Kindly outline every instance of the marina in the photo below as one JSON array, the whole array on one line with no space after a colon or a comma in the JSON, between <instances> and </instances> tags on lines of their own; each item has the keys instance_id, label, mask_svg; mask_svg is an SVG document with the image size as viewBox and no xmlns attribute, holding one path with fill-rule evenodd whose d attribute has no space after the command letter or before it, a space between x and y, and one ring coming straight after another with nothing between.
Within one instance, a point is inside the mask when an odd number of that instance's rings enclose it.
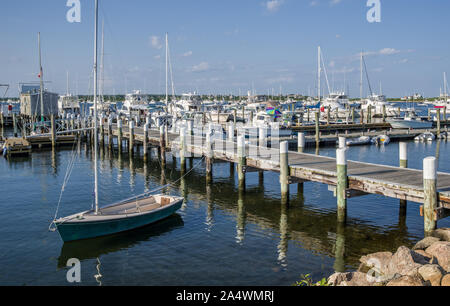
<instances>
[{"instance_id":1,"label":"marina","mask_svg":"<svg viewBox=\"0 0 450 306\"><path fill-rule=\"evenodd\" d=\"M67 24L61 25L62 38L48 29L56 24L45 20L40 28L11 28L11 32L23 38L21 44L7 35L8 52L6 61L0 60L7 72L0 76L0 225L0 285L165 286L450 286L450 151L448 83L446 71L438 98L436 86L447 68L441 49L421 51L405 47L362 50L372 45L359 24L347 27L362 40L350 43L338 33L331 37L316 28L301 45L295 40L268 29L268 21L282 15L279 9L300 4L274 0L261 3L263 12L255 26L266 29L273 40L264 45L249 24L239 30L237 24L248 22L248 13L236 12L236 30L220 29L216 18L203 16L202 21L215 21L198 27L194 21L206 10L179 4L165 8L194 18L184 25L176 15L171 24L157 14L147 20L143 13L155 5L137 1L136 17L128 14L129 4L92 0L78 8L79 2L68 3ZM315 1L307 9L324 11L323 4ZM370 10L366 19L370 25L378 12ZM64 37L72 37L70 50L64 44ZM345 5L333 0L328 9ZM48 4L43 5L49 14L53 11ZM267 291L273 303L274 292Z\"/></svg>"}]
</instances>

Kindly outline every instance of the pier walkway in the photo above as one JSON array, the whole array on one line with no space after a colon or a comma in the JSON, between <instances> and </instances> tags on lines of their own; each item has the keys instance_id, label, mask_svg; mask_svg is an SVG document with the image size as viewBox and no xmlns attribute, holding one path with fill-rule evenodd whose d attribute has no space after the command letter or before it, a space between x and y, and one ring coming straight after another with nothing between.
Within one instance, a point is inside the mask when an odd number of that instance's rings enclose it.
<instances>
[{"instance_id":1,"label":"pier walkway","mask_svg":"<svg viewBox=\"0 0 450 306\"><path fill-rule=\"evenodd\" d=\"M348 198L370 194L377 194L392 198L419 203L424 203L424 178L422 170L411 169L359 162L348 161L348 189L346 194ZM337 174L336 159L328 157L289 151L288 155L289 175L289 183L317 182L333 186L337 185ZM246 143L246 164L243 171L271 171L280 172L280 150L276 148L261 147ZM238 154L237 143L222 139L214 139L211 152L212 159L222 160L238 164L241 158ZM436 219L447 216L447 210L450 210L450 173L437 173L438 206L440 210L436 215ZM194 154L199 157L206 155L208 151L206 145L206 137L192 136L191 141L187 141L185 152ZM180 136L169 132L166 138L170 141L166 144L168 150L180 147ZM149 130L148 139L149 144L158 146L160 142L160 132L155 130ZM143 142L144 133L142 128L135 128L135 137L137 141ZM124 139L129 133L129 127L123 127ZM112 129L114 135L117 128Z\"/></svg>"}]
</instances>

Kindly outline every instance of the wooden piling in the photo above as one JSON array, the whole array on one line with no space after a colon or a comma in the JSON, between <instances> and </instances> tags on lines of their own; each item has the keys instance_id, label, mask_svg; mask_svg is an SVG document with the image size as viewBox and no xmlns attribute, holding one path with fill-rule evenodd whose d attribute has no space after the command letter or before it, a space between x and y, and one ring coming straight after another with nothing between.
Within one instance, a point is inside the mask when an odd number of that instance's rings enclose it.
<instances>
[{"instance_id":1,"label":"wooden piling","mask_svg":"<svg viewBox=\"0 0 450 306\"><path fill-rule=\"evenodd\" d=\"M144 126L143 131L144 131L143 144L143 153L144 161L145 163L148 159L148 137L149 125L147 122Z\"/></svg>"},{"instance_id":2,"label":"wooden piling","mask_svg":"<svg viewBox=\"0 0 450 306\"><path fill-rule=\"evenodd\" d=\"M406 142L400 142L399 145L399 160L400 160L399 164L400 168L407 168L408 166L408 157L407 146L408 146Z\"/></svg>"},{"instance_id":3,"label":"wooden piling","mask_svg":"<svg viewBox=\"0 0 450 306\"><path fill-rule=\"evenodd\" d=\"M183 126L181 129L180 127L180 145L179 149L180 165L181 172L183 175L186 171L186 159L185 155L186 151L186 130Z\"/></svg>"},{"instance_id":4,"label":"wooden piling","mask_svg":"<svg viewBox=\"0 0 450 306\"><path fill-rule=\"evenodd\" d=\"M289 142L285 141L280 143L280 176L281 196L282 202L283 204L288 202L289 200L289 177L290 173L289 172L288 151L288 143Z\"/></svg>"},{"instance_id":5,"label":"wooden piling","mask_svg":"<svg viewBox=\"0 0 450 306\"><path fill-rule=\"evenodd\" d=\"M237 150L239 162L237 167L238 173L238 186L239 190L245 190L245 177L246 157L245 136L238 136L237 141Z\"/></svg>"},{"instance_id":6,"label":"wooden piling","mask_svg":"<svg viewBox=\"0 0 450 306\"><path fill-rule=\"evenodd\" d=\"M56 135L55 118L53 114L51 116L51 136L52 148L55 148L56 146Z\"/></svg>"},{"instance_id":7,"label":"wooden piling","mask_svg":"<svg viewBox=\"0 0 450 306\"><path fill-rule=\"evenodd\" d=\"M437 111L437 136L438 138L441 133L441 114L440 109L435 110Z\"/></svg>"},{"instance_id":8,"label":"wooden piling","mask_svg":"<svg viewBox=\"0 0 450 306\"><path fill-rule=\"evenodd\" d=\"M14 137L17 137L18 136L17 125L17 120L16 115L17 114L13 113L13 129Z\"/></svg>"},{"instance_id":9,"label":"wooden piling","mask_svg":"<svg viewBox=\"0 0 450 306\"><path fill-rule=\"evenodd\" d=\"M229 141L233 142L234 140L235 131L235 127L233 123L231 121L228 126L228 130L227 135L228 141Z\"/></svg>"},{"instance_id":10,"label":"wooden piling","mask_svg":"<svg viewBox=\"0 0 450 306\"><path fill-rule=\"evenodd\" d=\"M407 146L408 146L406 142L400 142L399 145L399 164L400 168L407 168L408 166L408 157ZM405 200L400 200L400 215L403 219L406 215L407 211L407 201Z\"/></svg>"},{"instance_id":11,"label":"wooden piling","mask_svg":"<svg viewBox=\"0 0 450 306\"><path fill-rule=\"evenodd\" d=\"M166 141L165 132L165 128L166 127L162 126L160 128L160 151L161 165L164 169L166 162Z\"/></svg>"},{"instance_id":12,"label":"wooden piling","mask_svg":"<svg viewBox=\"0 0 450 306\"><path fill-rule=\"evenodd\" d=\"M347 167L346 149L339 148L341 149L337 149L336 157L337 169L337 185L336 189L337 201L337 218L339 223L345 222L347 213L347 202L346 191L348 186Z\"/></svg>"},{"instance_id":13,"label":"wooden piling","mask_svg":"<svg viewBox=\"0 0 450 306\"><path fill-rule=\"evenodd\" d=\"M117 122L118 134L117 141L118 145L118 149L120 153L122 151L123 133L122 125L122 121L120 118Z\"/></svg>"},{"instance_id":14,"label":"wooden piling","mask_svg":"<svg viewBox=\"0 0 450 306\"><path fill-rule=\"evenodd\" d=\"M319 118L320 120L320 114L319 112L315 112L315 133L316 147L319 147L320 143L320 123Z\"/></svg>"},{"instance_id":15,"label":"wooden piling","mask_svg":"<svg viewBox=\"0 0 450 306\"><path fill-rule=\"evenodd\" d=\"M424 227L425 235L428 236L436 229L437 223L435 218L435 214L437 207L437 165L435 157L429 157L424 159L423 164L424 193L424 204L423 208L424 222Z\"/></svg>"},{"instance_id":16,"label":"wooden piling","mask_svg":"<svg viewBox=\"0 0 450 306\"><path fill-rule=\"evenodd\" d=\"M213 177L212 171L213 157L213 143L211 137L211 133L209 130L206 136L206 150L205 154L206 168L206 182L208 185L212 183Z\"/></svg>"},{"instance_id":17,"label":"wooden piling","mask_svg":"<svg viewBox=\"0 0 450 306\"><path fill-rule=\"evenodd\" d=\"M341 137L343 136L339 137L339 148L341 149L345 149L346 147L346 137Z\"/></svg>"},{"instance_id":18,"label":"wooden piling","mask_svg":"<svg viewBox=\"0 0 450 306\"><path fill-rule=\"evenodd\" d=\"M258 130L258 145L261 147L267 147L267 129L263 127L260 127Z\"/></svg>"},{"instance_id":19,"label":"wooden piling","mask_svg":"<svg viewBox=\"0 0 450 306\"><path fill-rule=\"evenodd\" d=\"M134 141L135 137L134 133L135 131L134 126L135 128L135 122L132 120L130 120L129 125L129 154L132 155L133 155L134 149Z\"/></svg>"},{"instance_id":20,"label":"wooden piling","mask_svg":"<svg viewBox=\"0 0 450 306\"><path fill-rule=\"evenodd\" d=\"M299 153L303 153L304 152L305 144L305 134L303 133L298 133L298 144L297 142L298 151Z\"/></svg>"}]
</instances>

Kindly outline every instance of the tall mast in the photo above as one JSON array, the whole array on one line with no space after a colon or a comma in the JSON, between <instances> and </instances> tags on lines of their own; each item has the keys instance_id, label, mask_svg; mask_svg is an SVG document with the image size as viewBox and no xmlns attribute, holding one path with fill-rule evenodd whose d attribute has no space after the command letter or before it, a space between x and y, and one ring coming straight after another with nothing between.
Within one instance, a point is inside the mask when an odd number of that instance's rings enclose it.
<instances>
[{"instance_id":1,"label":"tall mast","mask_svg":"<svg viewBox=\"0 0 450 306\"><path fill-rule=\"evenodd\" d=\"M167 32L165 37L166 47L166 99L165 97L166 106L168 106L168 34Z\"/></svg>"},{"instance_id":2,"label":"tall mast","mask_svg":"<svg viewBox=\"0 0 450 306\"><path fill-rule=\"evenodd\" d=\"M69 96L69 73L70 72L66 71L66 95Z\"/></svg>"},{"instance_id":3,"label":"tall mast","mask_svg":"<svg viewBox=\"0 0 450 306\"><path fill-rule=\"evenodd\" d=\"M41 59L41 50L40 35L40 31L38 34L39 58L39 61L40 71L39 75L40 79L40 98L41 118L41 122L44 122L44 108L43 89L44 91L43 85L44 87L43 80L43 71Z\"/></svg>"},{"instance_id":4,"label":"tall mast","mask_svg":"<svg viewBox=\"0 0 450 306\"><path fill-rule=\"evenodd\" d=\"M319 103L321 100L321 48L319 45L318 50L318 97Z\"/></svg>"},{"instance_id":5,"label":"tall mast","mask_svg":"<svg viewBox=\"0 0 450 306\"><path fill-rule=\"evenodd\" d=\"M447 83L446 72L444 72L444 97L446 103L447 101Z\"/></svg>"},{"instance_id":6,"label":"tall mast","mask_svg":"<svg viewBox=\"0 0 450 306\"><path fill-rule=\"evenodd\" d=\"M98 0L95 0L95 18L94 53L94 157L95 155L94 162L94 166L95 192L94 190L95 196L95 214L98 214L98 170L97 160L98 158L97 154L98 147L97 149L98 138L97 131L98 133L97 118L97 84L98 80L97 75L97 60L98 54L97 50L98 20Z\"/></svg>"},{"instance_id":7,"label":"tall mast","mask_svg":"<svg viewBox=\"0 0 450 306\"><path fill-rule=\"evenodd\" d=\"M104 20L102 20L102 35L101 50L101 54L100 73L100 87L99 85L100 96L101 100L100 101L102 105L104 101Z\"/></svg>"},{"instance_id":8,"label":"tall mast","mask_svg":"<svg viewBox=\"0 0 450 306\"><path fill-rule=\"evenodd\" d=\"M360 60L360 99L362 102L363 98L363 52L361 49Z\"/></svg>"}]
</instances>

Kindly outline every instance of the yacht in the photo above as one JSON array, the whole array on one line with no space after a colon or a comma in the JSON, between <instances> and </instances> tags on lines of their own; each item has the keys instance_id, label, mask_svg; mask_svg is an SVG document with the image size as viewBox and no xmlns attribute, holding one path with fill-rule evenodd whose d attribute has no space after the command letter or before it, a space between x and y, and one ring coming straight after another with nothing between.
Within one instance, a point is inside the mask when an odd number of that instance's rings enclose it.
<instances>
[{"instance_id":1,"label":"yacht","mask_svg":"<svg viewBox=\"0 0 450 306\"><path fill-rule=\"evenodd\" d=\"M433 122L425 120L423 120L415 115L414 112L410 112L406 114L404 118L396 118L388 119L387 122L391 124L392 128L397 129L428 129L432 128L433 124Z\"/></svg>"},{"instance_id":2,"label":"yacht","mask_svg":"<svg viewBox=\"0 0 450 306\"><path fill-rule=\"evenodd\" d=\"M58 107L59 113L60 115L67 114L80 114L80 104L78 100L78 96L75 96L71 94L67 94L65 95L61 95L58 100Z\"/></svg>"},{"instance_id":3,"label":"yacht","mask_svg":"<svg viewBox=\"0 0 450 306\"><path fill-rule=\"evenodd\" d=\"M366 111L371 107L373 111L375 111L374 115L382 115L383 113L383 108L387 109L386 110L386 115L389 117L393 117L400 116L400 115L397 110L388 103L385 95L371 94L368 98L364 100L360 108Z\"/></svg>"},{"instance_id":4,"label":"yacht","mask_svg":"<svg viewBox=\"0 0 450 306\"><path fill-rule=\"evenodd\" d=\"M179 110L184 111L190 112L191 111L201 111L202 107L202 100L200 96L194 93L184 93L186 94L182 94L182 96L180 100L176 102L176 105Z\"/></svg>"},{"instance_id":5,"label":"yacht","mask_svg":"<svg viewBox=\"0 0 450 306\"><path fill-rule=\"evenodd\" d=\"M329 107L333 110L339 109L340 110L345 110L345 105L350 104L349 100L347 96L344 92L332 92L322 101L321 106L326 109Z\"/></svg>"},{"instance_id":6,"label":"yacht","mask_svg":"<svg viewBox=\"0 0 450 306\"><path fill-rule=\"evenodd\" d=\"M281 137L290 136L292 135L292 130L283 125L283 120L284 120L282 116L278 116L275 114L269 114L266 112L261 111L256 114L253 119L253 127L264 128L268 129L268 135L266 136L271 136L271 132L273 131L277 134Z\"/></svg>"},{"instance_id":7,"label":"yacht","mask_svg":"<svg viewBox=\"0 0 450 306\"><path fill-rule=\"evenodd\" d=\"M142 94L140 90L135 90L134 92L126 95L125 100L123 104L121 109L119 109L119 113L128 117L143 116L151 112L153 112L158 108L162 110L164 104L159 102L152 101L152 102L149 101L147 96Z\"/></svg>"}]
</instances>

